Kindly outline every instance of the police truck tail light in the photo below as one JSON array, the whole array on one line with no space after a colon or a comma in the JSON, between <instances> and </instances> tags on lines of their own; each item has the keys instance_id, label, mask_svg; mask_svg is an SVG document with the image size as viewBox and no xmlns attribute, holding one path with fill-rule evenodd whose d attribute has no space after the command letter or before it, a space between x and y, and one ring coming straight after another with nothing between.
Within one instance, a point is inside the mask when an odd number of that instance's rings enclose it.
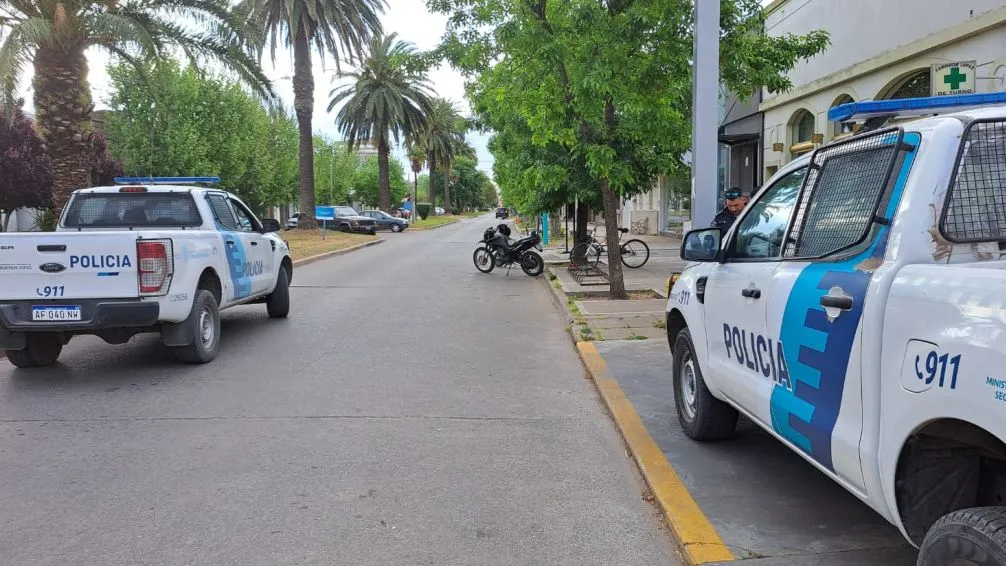
<instances>
[{"instance_id":1,"label":"police truck tail light","mask_svg":"<svg viewBox=\"0 0 1006 566\"><path fill-rule=\"evenodd\" d=\"M173 273L173 257L171 240L147 240L137 242L137 248L139 291L141 296L159 296L167 293Z\"/></svg>"}]
</instances>

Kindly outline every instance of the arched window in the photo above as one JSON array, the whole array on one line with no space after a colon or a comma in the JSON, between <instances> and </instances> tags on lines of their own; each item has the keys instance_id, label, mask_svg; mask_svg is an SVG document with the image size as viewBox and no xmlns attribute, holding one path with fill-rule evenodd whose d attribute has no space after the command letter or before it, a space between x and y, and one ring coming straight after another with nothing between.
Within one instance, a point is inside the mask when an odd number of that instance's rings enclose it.
<instances>
[{"instance_id":1,"label":"arched window","mask_svg":"<svg viewBox=\"0 0 1006 566\"><path fill-rule=\"evenodd\" d=\"M790 148L790 152L794 157L813 149L813 138L815 126L815 119L813 114L806 110L800 109L792 118L790 122L790 134L792 142Z\"/></svg>"},{"instance_id":2,"label":"arched window","mask_svg":"<svg viewBox=\"0 0 1006 566\"><path fill-rule=\"evenodd\" d=\"M851 121L845 122L835 122L832 126L832 137L833 139L848 135L854 132L854 127L855 123ZM846 94L841 94L834 102L831 106L833 108L840 105L854 102L854 99L850 96Z\"/></svg>"},{"instance_id":3,"label":"arched window","mask_svg":"<svg viewBox=\"0 0 1006 566\"><path fill-rule=\"evenodd\" d=\"M883 91L885 94L877 98L888 99L898 99L928 97L931 95L931 77L930 70L926 69L920 69L900 78L891 84Z\"/></svg>"}]
</instances>

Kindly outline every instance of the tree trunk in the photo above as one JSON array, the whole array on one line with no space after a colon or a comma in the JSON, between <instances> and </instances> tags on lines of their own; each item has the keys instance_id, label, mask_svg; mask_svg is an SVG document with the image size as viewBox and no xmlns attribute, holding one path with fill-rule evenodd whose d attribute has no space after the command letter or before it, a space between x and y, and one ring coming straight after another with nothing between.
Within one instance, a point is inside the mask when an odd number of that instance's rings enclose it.
<instances>
[{"instance_id":1,"label":"tree trunk","mask_svg":"<svg viewBox=\"0 0 1006 566\"><path fill-rule=\"evenodd\" d=\"M305 230L317 228L315 217L315 194L313 140L312 125L314 98L314 84L310 48L307 38L303 33L296 35L294 46L294 73L292 83L294 94L294 105L298 122L299 138L299 210L302 214L297 227Z\"/></svg>"},{"instance_id":2,"label":"tree trunk","mask_svg":"<svg viewBox=\"0 0 1006 566\"><path fill-rule=\"evenodd\" d=\"M587 240L588 226L589 207L582 202L578 202L575 208L575 225L574 244Z\"/></svg>"},{"instance_id":3,"label":"tree trunk","mask_svg":"<svg viewBox=\"0 0 1006 566\"><path fill-rule=\"evenodd\" d=\"M611 299L627 299L623 276L621 258L621 250L619 245L620 233L618 229L618 207L620 199L610 185L610 179L605 177L600 180L602 195L606 234L606 239L609 268L609 287ZM612 100L609 96L605 102L605 119L606 133L609 138L613 136L616 125L614 108Z\"/></svg>"},{"instance_id":4,"label":"tree trunk","mask_svg":"<svg viewBox=\"0 0 1006 566\"><path fill-rule=\"evenodd\" d=\"M451 167L446 167L443 175L444 183L443 181L444 189L444 203L443 207L446 215L452 214L452 206L450 192L450 175Z\"/></svg>"},{"instance_id":5,"label":"tree trunk","mask_svg":"<svg viewBox=\"0 0 1006 566\"><path fill-rule=\"evenodd\" d=\"M389 173L389 157L390 149L387 140L382 139L378 143L379 188L379 209L389 214L391 210L391 199Z\"/></svg>"},{"instance_id":6,"label":"tree trunk","mask_svg":"<svg viewBox=\"0 0 1006 566\"><path fill-rule=\"evenodd\" d=\"M87 76L88 69L82 46L71 46L67 49L59 48L41 48L37 50L34 60L35 71L33 81L36 121L53 163L52 203L57 216L73 191L91 186L91 148L93 129L91 114L93 107Z\"/></svg>"},{"instance_id":7,"label":"tree trunk","mask_svg":"<svg viewBox=\"0 0 1006 566\"><path fill-rule=\"evenodd\" d=\"M436 166L431 156L428 160L429 166L429 179L427 199L431 206L430 212L432 215L435 211L434 182L434 177L436 173Z\"/></svg>"}]
</instances>

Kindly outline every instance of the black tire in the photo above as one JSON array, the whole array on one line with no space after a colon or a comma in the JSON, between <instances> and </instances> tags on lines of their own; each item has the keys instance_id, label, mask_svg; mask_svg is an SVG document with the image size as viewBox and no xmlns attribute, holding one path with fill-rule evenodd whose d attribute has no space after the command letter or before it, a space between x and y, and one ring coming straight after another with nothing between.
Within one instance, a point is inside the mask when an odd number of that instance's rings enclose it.
<instances>
[{"instance_id":1,"label":"black tire","mask_svg":"<svg viewBox=\"0 0 1006 566\"><path fill-rule=\"evenodd\" d=\"M398 233L402 231L402 226L399 224L395 223L391 225L391 231L395 233Z\"/></svg>"},{"instance_id":2,"label":"black tire","mask_svg":"<svg viewBox=\"0 0 1006 566\"><path fill-rule=\"evenodd\" d=\"M955 511L940 518L928 531L921 545L917 565L922 566L946 566L955 565L992 566L1006 566L1006 507L979 507Z\"/></svg>"},{"instance_id":3,"label":"black tire","mask_svg":"<svg viewBox=\"0 0 1006 566\"><path fill-rule=\"evenodd\" d=\"M287 318L290 309L289 286L289 278L286 269L281 266L277 277L277 283L275 289L267 298L266 302L268 315L272 318Z\"/></svg>"},{"instance_id":4,"label":"black tire","mask_svg":"<svg viewBox=\"0 0 1006 566\"><path fill-rule=\"evenodd\" d=\"M350 233L351 231L351 227L347 224L342 224L340 227L340 231L346 233Z\"/></svg>"},{"instance_id":5,"label":"black tire","mask_svg":"<svg viewBox=\"0 0 1006 566\"><path fill-rule=\"evenodd\" d=\"M473 253L473 262L478 270L483 273L490 273L496 265L495 254L485 246L478 246Z\"/></svg>"},{"instance_id":6,"label":"black tire","mask_svg":"<svg viewBox=\"0 0 1006 566\"><path fill-rule=\"evenodd\" d=\"M578 268L592 268L597 266L600 260L600 248L593 246L588 242L581 242L573 247L570 253L570 262Z\"/></svg>"},{"instance_id":7,"label":"black tire","mask_svg":"<svg viewBox=\"0 0 1006 566\"><path fill-rule=\"evenodd\" d=\"M622 263L627 267L632 268L640 268L648 261L650 252L647 244L641 240L637 239L632 239L625 242L620 246Z\"/></svg>"},{"instance_id":8,"label":"black tire","mask_svg":"<svg viewBox=\"0 0 1006 566\"><path fill-rule=\"evenodd\" d=\"M525 274L532 277L537 277L543 272L544 266L543 258L537 253L532 251L528 251L521 255L521 267Z\"/></svg>"},{"instance_id":9,"label":"black tire","mask_svg":"<svg viewBox=\"0 0 1006 566\"><path fill-rule=\"evenodd\" d=\"M373 229L368 232L370 234L368 235L376 236L377 232L377 230L375 229Z\"/></svg>"},{"instance_id":10,"label":"black tire","mask_svg":"<svg viewBox=\"0 0 1006 566\"><path fill-rule=\"evenodd\" d=\"M678 334L674 342L673 357L673 383L676 408L680 424L686 436L697 441L708 441L729 439L734 435L738 418L737 410L712 396L704 382L699 364L694 355L695 349L688 329L684 328Z\"/></svg>"},{"instance_id":11,"label":"black tire","mask_svg":"<svg viewBox=\"0 0 1006 566\"><path fill-rule=\"evenodd\" d=\"M195 340L191 345L175 347L174 351L177 358L184 363L197 364L210 362L215 358L219 350L220 340L220 320L217 302L213 294L204 289L199 289L196 294L190 314L183 324L188 325Z\"/></svg>"},{"instance_id":12,"label":"black tire","mask_svg":"<svg viewBox=\"0 0 1006 566\"><path fill-rule=\"evenodd\" d=\"M62 336L56 332L31 332L26 335L27 347L21 350L7 350L6 355L9 361L16 367L23 368L41 367L50 365L58 359L64 344Z\"/></svg>"}]
</instances>

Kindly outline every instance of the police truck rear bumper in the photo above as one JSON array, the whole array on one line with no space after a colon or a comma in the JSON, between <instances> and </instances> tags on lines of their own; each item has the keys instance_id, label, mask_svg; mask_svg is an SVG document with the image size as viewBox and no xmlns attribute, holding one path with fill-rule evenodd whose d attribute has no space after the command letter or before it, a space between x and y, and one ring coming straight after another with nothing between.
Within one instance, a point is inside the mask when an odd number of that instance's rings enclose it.
<instances>
[{"instance_id":1,"label":"police truck rear bumper","mask_svg":"<svg viewBox=\"0 0 1006 566\"><path fill-rule=\"evenodd\" d=\"M0 349L15 347L23 342L22 332L51 331L85 334L102 329L148 327L158 323L160 312L159 304L155 302L143 302L136 300L91 299L87 300L45 301L20 301L0 304ZM44 322L32 320L32 307L43 305L70 305L79 306L81 311L81 320Z\"/></svg>"}]
</instances>

